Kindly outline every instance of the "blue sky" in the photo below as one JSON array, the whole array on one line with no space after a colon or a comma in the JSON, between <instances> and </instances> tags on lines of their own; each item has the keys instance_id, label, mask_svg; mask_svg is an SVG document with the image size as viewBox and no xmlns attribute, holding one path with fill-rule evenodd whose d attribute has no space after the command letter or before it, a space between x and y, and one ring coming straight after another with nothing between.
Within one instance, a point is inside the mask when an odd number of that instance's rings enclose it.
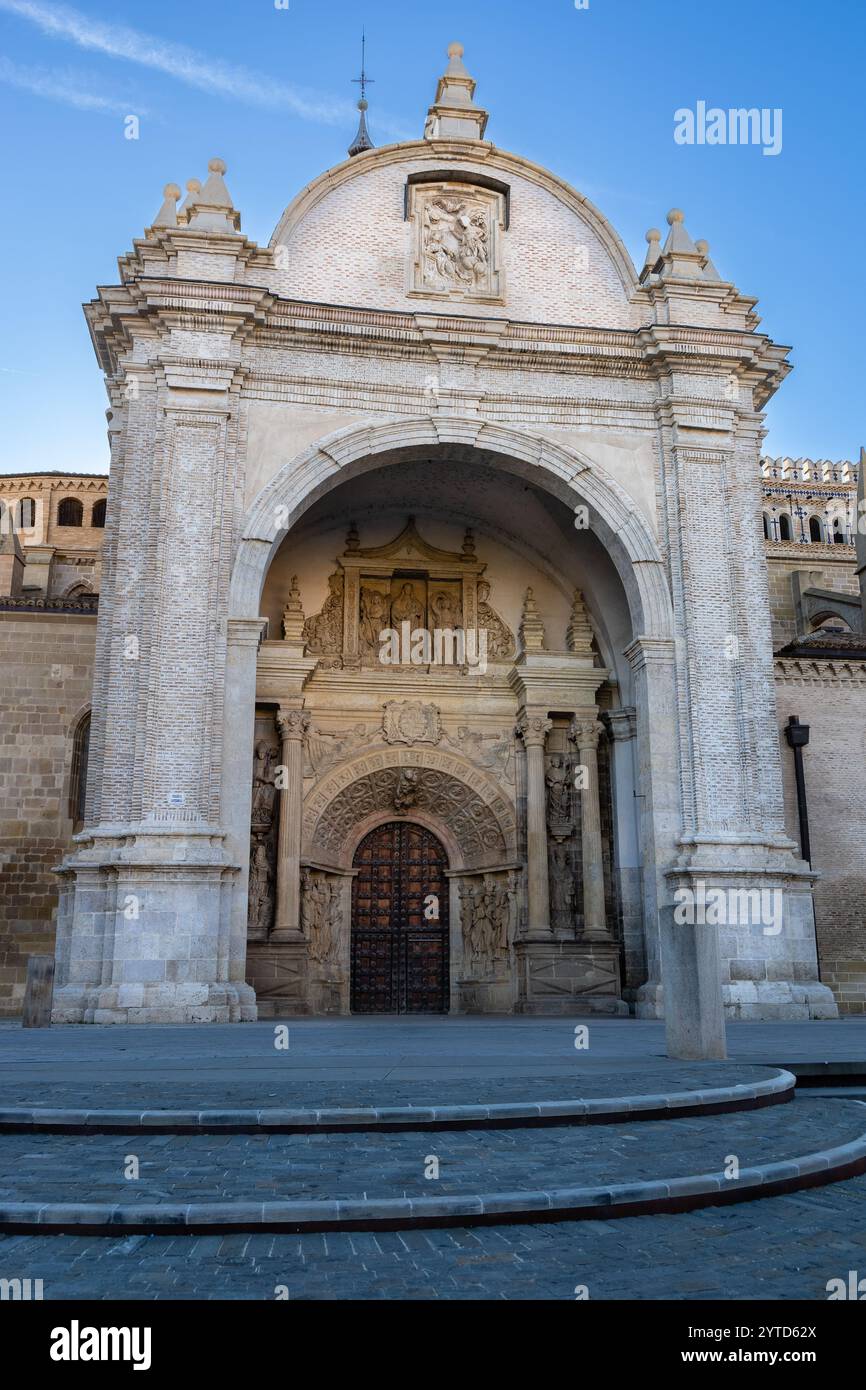
<instances>
[{"instance_id":1,"label":"blue sky","mask_svg":"<svg viewBox=\"0 0 866 1390\"><path fill-rule=\"evenodd\" d=\"M103 387L80 308L99 285L117 282L116 258L156 215L164 183L205 177L209 157L221 155L246 235L266 243L283 209L312 177L342 159L355 130L360 24L367 28L372 135L377 144L419 135L450 40L459 39L491 120L487 135L499 145L548 166L591 198L611 220L639 265L647 226L662 227L669 207L683 207L692 237L706 237L719 272L758 299L763 331L793 348L794 371L769 408L767 453L851 459L866 437L863 382L864 270L863 266L866 6L851 0L741 0L699 5L683 0L593 0L581 11L569 0L439 0L432 6L393 0L292 0L281 10L270 0L151 0L147 5L89 0L72 7L41 0L0 0L0 127L4 132L3 290L6 329L0 359L3 423L0 473L39 468L102 472L107 466ZM703 100L710 106L782 108L784 148L775 158L752 146L680 146L673 140L674 112ZM124 139L124 115L140 117L140 139Z\"/></svg>"}]
</instances>

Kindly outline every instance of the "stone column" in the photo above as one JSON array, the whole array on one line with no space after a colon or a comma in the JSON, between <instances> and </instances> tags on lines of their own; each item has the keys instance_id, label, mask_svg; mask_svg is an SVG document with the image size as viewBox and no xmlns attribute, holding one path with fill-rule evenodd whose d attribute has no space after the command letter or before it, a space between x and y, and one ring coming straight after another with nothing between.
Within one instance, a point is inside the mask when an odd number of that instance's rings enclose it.
<instances>
[{"instance_id":1,"label":"stone column","mask_svg":"<svg viewBox=\"0 0 866 1390\"><path fill-rule=\"evenodd\" d=\"M576 717L573 722L572 737L577 745L580 765L586 769L585 785L581 790L581 845L583 878L584 940L590 942L612 942L612 936L608 928L606 918L597 747L603 727L593 714L589 717Z\"/></svg>"},{"instance_id":2,"label":"stone column","mask_svg":"<svg viewBox=\"0 0 866 1390\"><path fill-rule=\"evenodd\" d=\"M526 714L518 723L517 732L523 741L526 754L528 935L549 935L552 930L550 920L546 810L546 793L544 755L546 735L552 727L551 721L544 716Z\"/></svg>"},{"instance_id":3,"label":"stone column","mask_svg":"<svg viewBox=\"0 0 866 1390\"><path fill-rule=\"evenodd\" d=\"M303 760L303 742L311 717L301 709L281 707L276 717L281 739L281 757L283 784L280 797L277 863L276 912L271 941L297 942L302 939L300 920L300 862L302 818Z\"/></svg>"}]
</instances>

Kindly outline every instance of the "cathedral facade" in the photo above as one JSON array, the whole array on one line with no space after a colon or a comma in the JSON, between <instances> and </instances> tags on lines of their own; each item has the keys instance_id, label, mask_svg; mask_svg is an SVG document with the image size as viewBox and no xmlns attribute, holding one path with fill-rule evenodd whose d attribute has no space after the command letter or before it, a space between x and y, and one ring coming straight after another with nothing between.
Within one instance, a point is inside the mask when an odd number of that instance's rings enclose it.
<instances>
[{"instance_id":1,"label":"cathedral facade","mask_svg":"<svg viewBox=\"0 0 866 1390\"><path fill-rule=\"evenodd\" d=\"M290 203L266 248L246 239L217 159L203 185L168 186L159 214L85 313L110 395L111 481L105 525L83 819L59 868L54 1019L69 1022L229 1022L289 1014L493 1012L663 1016L666 923L674 907L717 928L722 995L730 1017L833 1018L838 997L819 973L812 868L797 837L777 712L767 551L779 542L760 461L764 406L788 373L787 351L759 332L755 302L724 280L675 208L664 239L653 229L640 274L602 213L552 173L492 145L459 45L452 46L421 140L374 149L367 139ZM857 625L851 530L844 535L850 635ZM865 652L850 643L847 669L861 703Z\"/></svg>"}]
</instances>

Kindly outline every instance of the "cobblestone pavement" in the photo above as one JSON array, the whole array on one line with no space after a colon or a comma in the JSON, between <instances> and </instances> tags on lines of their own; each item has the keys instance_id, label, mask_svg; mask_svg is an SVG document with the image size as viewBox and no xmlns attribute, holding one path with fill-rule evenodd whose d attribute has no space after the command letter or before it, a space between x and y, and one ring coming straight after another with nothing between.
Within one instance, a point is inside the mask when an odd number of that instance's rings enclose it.
<instances>
[{"instance_id":1,"label":"cobblestone pavement","mask_svg":"<svg viewBox=\"0 0 866 1390\"><path fill-rule=\"evenodd\" d=\"M558 1075L523 1077L421 1077L411 1080L337 1079L326 1074L316 1079L297 1078L289 1060L282 1068L275 1068L266 1080L174 1079L170 1074L144 1080L129 1079L125 1074L108 1078L85 1074L59 1080L50 1075L13 1079L0 1086L0 1105L81 1108L182 1108L207 1109L262 1108L284 1106L311 1109L333 1107L481 1104L502 1102L533 1103L538 1101L653 1094L750 1084L775 1076L776 1069L750 1065L666 1063L632 1071L611 1060L602 1068L586 1069L578 1058Z\"/></svg>"},{"instance_id":2,"label":"cobblestone pavement","mask_svg":"<svg viewBox=\"0 0 866 1390\"><path fill-rule=\"evenodd\" d=\"M126 1237L0 1236L0 1277L43 1278L45 1300L108 1299L275 1299L278 1286L286 1286L291 1300L412 1299L573 1299L576 1285L586 1285L590 1299L756 1300L827 1299L826 1282L855 1270L866 1276L866 1176L812 1191L685 1214L623 1218L619 1220L394 1233L344 1233L300 1236L240 1235L195 1237L137 1236Z\"/></svg>"},{"instance_id":3,"label":"cobblestone pavement","mask_svg":"<svg viewBox=\"0 0 866 1390\"><path fill-rule=\"evenodd\" d=\"M188 1201L382 1198L538 1190L569 1186L593 1186L723 1172L728 1156L735 1155L741 1168L784 1160L852 1141L866 1133L866 1106L852 1101L799 1099L788 1104L751 1112L599 1126L396 1133L130 1136L7 1135L0 1138L0 1198L16 1201L146 1203L163 1200ZM430 1157L439 1159L438 1179L424 1176ZM138 1176L124 1177L124 1167L132 1156L138 1161Z\"/></svg>"}]
</instances>

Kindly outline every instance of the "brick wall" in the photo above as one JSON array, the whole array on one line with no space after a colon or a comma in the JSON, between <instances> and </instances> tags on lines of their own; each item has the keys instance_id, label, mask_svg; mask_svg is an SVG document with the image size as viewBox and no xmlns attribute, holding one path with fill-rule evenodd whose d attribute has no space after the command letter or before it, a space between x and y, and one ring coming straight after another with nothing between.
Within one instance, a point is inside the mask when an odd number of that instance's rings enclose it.
<instances>
[{"instance_id":1,"label":"brick wall","mask_svg":"<svg viewBox=\"0 0 866 1390\"><path fill-rule=\"evenodd\" d=\"M0 613L0 882L0 1016L20 1014L28 955L53 952L58 880L52 871L70 844L74 826L68 814L73 733L82 714L89 707L96 622L95 616L56 614Z\"/></svg>"},{"instance_id":2,"label":"brick wall","mask_svg":"<svg viewBox=\"0 0 866 1390\"><path fill-rule=\"evenodd\" d=\"M863 805L866 782L866 663L849 663L856 680L834 674L829 663L823 663L827 673L823 681L793 675L776 683L780 730L792 713L811 726L810 743L803 754L814 868L821 876L815 888L815 897L821 979L834 990L841 1012L866 1014L866 840L863 833ZM782 749L787 830L798 841L793 755L783 737ZM793 674L795 662L784 664Z\"/></svg>"}]
</instances>

